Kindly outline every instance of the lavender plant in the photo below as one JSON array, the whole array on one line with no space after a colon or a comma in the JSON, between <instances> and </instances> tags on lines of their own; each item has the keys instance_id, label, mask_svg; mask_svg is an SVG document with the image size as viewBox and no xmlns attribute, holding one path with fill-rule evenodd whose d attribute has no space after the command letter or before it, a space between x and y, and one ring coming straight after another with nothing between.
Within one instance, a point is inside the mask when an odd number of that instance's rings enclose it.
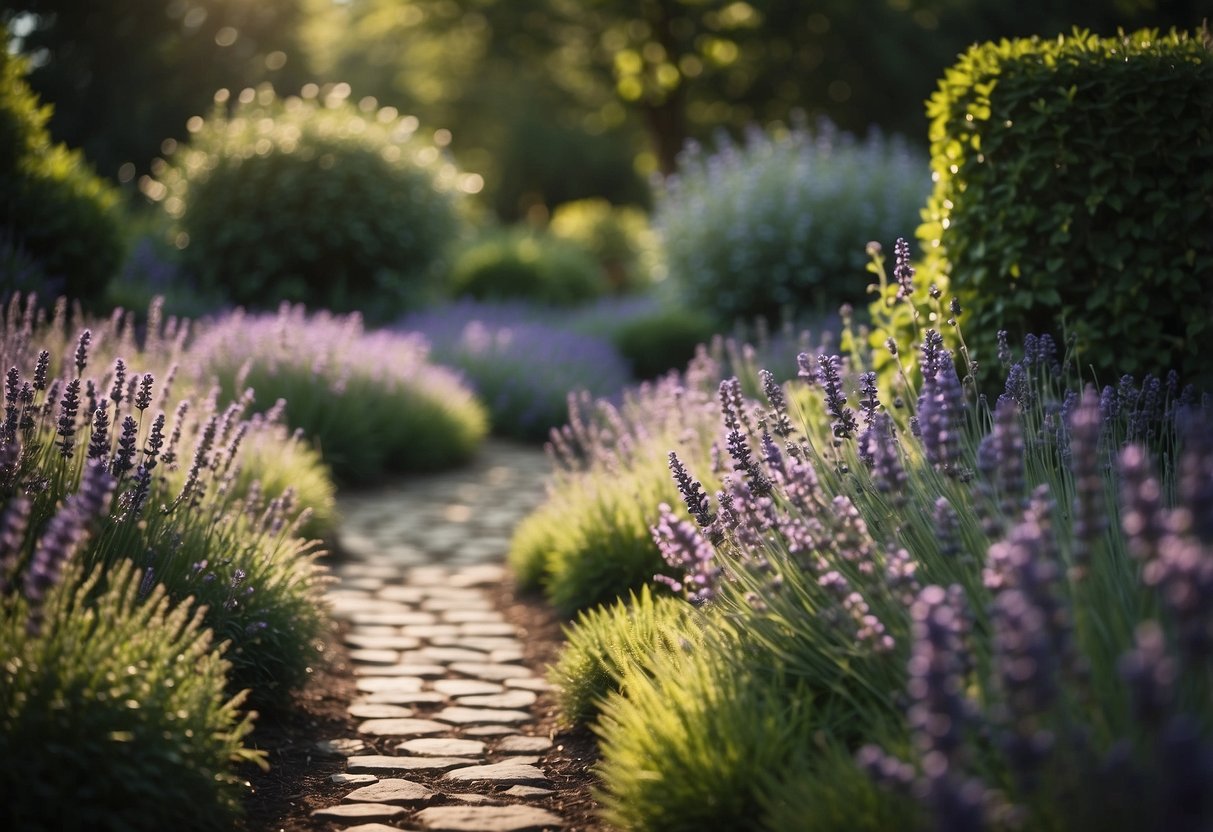
<instances>
[{"instance_id":1,"label":"lavender plant","mask_svg":"<svg viewBox=\"0 0 1213 832\"><path fill-rule=\"evenodd\" d=\"M488 409L493 433L526 440L543 440L552 428L562 425L567 417L567 397L570 391L584 390L595 398L614 398L630 381L629 369L617 351L605 339L579 334L546 319L542 312L516 304L489 304L466 300L405 318L401 326L404 331L422 334L430 345L433 361L458 370Z\"/></svg>"},{"instance_id":2,"label":"lavender plant","mask_svg":"<svg viewBox=\"0 0 1213 832\"><path fill-rule=\"evenodd\" d=\"M842 303L860 299L850 276L862 270L864 246L874 233L891 236L899 229L912 225L929 186L927 161L910 151L902 140L874 134L860 140L823 123L811 130L800 124L775 136L752 130L741 145L722 138L711 154L694 144L683 153L678 176L668 179L657 201L654 225L661 240L667 272L688 305L714 309L724 320L761 315L776 321L782 312L832 312Z\"/></svg>"},{"instance_id":3,"label":"lavender plant","mask_svg":"<svg viewBox=\"0 0 1213 832\"><path fill-rule=\"evenodd\" d=\"M137 371L118 358L107 373L96 377L92 331L82 331L61 378L50 378L51 355L42 349L28 378L14 365L6 377L6 417L0 432L0 495L8 512L19 510L26 538L10 535L14 543L4 556L4 581L38 590L54 583L65 552L75 550L84 565L111 569L130 559L145 571L148 587L163 583L175 603L190 598L207 608L204 624L228 642L232 690L251 687L263 702L278 699L302 682L316 656L315 640L327 621L318 603L323 574L315 563L316 547L298 538L298 527L307 520L291 493L253 478L241 483L243 442L253 435L263 441L273 435L274 419L248 416L251 394L222 409L215 398L180 401L169 417L159 405L162 392L152 374ZM95 528L87 541L71 531L82 524L61 519L81 514L86 506Z\"/></svg>"},{"instance_id":4,"label":"lavender plant","mask_svg":"<svg viewBox=\"0 0 1213 832\"><path fill-rule=\"evenodd\" d=\"M264 753L243 747L254 717L242 711L243 694L230 698L225 691L229 666L199 610L186 603L172 603L163 587L142 578L130 562L85 574L82 563L63 550L65 539L87 533L82 506L93 483L55 517L58 522L37 538L36 551L67 554L53 583L42 585L40 571L30 580L38 585L37 597L12 583L0 595L0 656L4 656L5 682L0 688L0 780L23 787L8 789L0 807L0 822L9 829L111 829L154 830L180 824L184 806L196 828L230 828L239 815L243 784L237 766L248 763L264 764ZM5 555L22 535L12 521L20 503L10 502L5 520Z\"/></svg>"},{"instance_id":5,"label":"lavender plant","mask_svg":"<svg viewBox=\"0 0 1213 832\"><path fill-rule=\"evenodd\" d=\"M486 412L465 384L451 371L432 364L423 338L383 330L367 332L359 315L337 316L322 312L308 315L302 307L283 306L276 315L251 315L238 311L209 324L192 347L200 379L215 379L227 401L251 386L263 405L284 399L286 424L299 429L316 444L339 481L365 482L390 471L420 471L452 466L468 459L487 431Z\"/></svg>"},{"instance_id":6,"label":"lavender plant","mask_svg":"<svg viewBox=\"0 0 1213 832\"><path fill-rule=\"evenodd\" d=\"M714 502L696 481L694 467L675 465L673 478L683 495L687 521L662 511L660 539L680 551L672 579L706 603L704 624L732 646L742 669L783 679L738 709L765 707L768 716L796 703L812 702L811 731L826 735L831 753L859 753L855 762L836 771L814 768L820 782L812 791L827 794L833 781L861 795L869 818L910 798L920 803L921 818L941 828L974 829L1027 823L1035 828L1146 828L1150 818L1198 828L1210 819L1199 782L1208 784L1210 751L1206 524L1195 519L1208 502L1211 413L1177 390L1169 396L1150 380L1139 387L1127 380L1123 396L1066 391L1064 357L1048 340L1029 339L1023 358L1010 366L1008 390L992 411L984 400L966 396L946 342L929 328L917 356L922 386L893 420L874 377L828 354L802 357L800 378L780 387L764 376L769 410L748 415L734 381L720 387L727 458ZM726 730L715 711L687 717L674 687L685 683L686 669L656 670L649 687L626 688L612 698L597 729L603 734L603 772L607 810L634 829L680 828L670 817L711 798L688 783L709 783L712 765L688 763L689 771L653 772L640 757L663 760L663 749L681 760L684 741L668 737L665 722L678 723L683 733L719 737ZM780 807L805 803L780 791L805 785L784 771L791 757L752 765L750 794L761 794L775 819ZM871 771L888 793L855 785L856 770ZM1134 784L1132 805L1106 797L1119 784ZM678 783L675 808L658 804L660 787ZM747 824L746 804L718 824ZM1138 403L1126 419L1105 401ZM812 815L802 828L820 828Z\"/></svg>"}]
</instances>

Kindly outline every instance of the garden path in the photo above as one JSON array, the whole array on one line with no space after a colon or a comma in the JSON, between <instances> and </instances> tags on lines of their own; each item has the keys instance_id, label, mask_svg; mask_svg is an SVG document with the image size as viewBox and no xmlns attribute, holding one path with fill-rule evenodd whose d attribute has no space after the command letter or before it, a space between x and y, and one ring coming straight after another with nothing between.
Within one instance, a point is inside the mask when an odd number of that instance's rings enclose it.
<instances>
[{"instance_id":1,"label":"garden path","mask_svg":"<svg viewBox=\"0 0 1213 832\"><path fill-rule=\"evenodd\" d=\"M526 667L520 635L495 606L489 589L502 580L510 535L516 523L541 501L548 464L541 450L490 440L469 468L397 481L380 490L344 495L338 504L343 520L338 542L348 556L333 568L337 581L328 593L336 615L349 623L346 633L359 696L348 708L358 726L356 735L325 738L317 743L316 752L345 757L345 771L332 779L350 787L340 803L314 811L318 828L370 832L410 828L432 832L518 832L562 828L565 820L543 805L556 789L543 768L552 740L535 734L537 693L547 688L542 668Z\"/></svg>"}]
</instances>

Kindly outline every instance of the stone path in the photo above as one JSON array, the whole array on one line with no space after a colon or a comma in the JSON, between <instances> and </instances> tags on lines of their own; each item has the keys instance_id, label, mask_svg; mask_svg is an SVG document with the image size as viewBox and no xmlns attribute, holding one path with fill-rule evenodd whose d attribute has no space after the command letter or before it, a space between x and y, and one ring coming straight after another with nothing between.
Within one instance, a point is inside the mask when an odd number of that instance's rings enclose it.
<instances>
[{"instance_id":1,"label":"stone path","mask_svg":"<svg viewBox=\"0 0 1213 832\"><path fill-rule=\"evenodd\" d=\"M410 829L438 832L524 832L561 829L562 818L529 802L554 793L542 764L551 740L530 734L537 692L547 689L540 670L526 667L518 635L495 608L485 590L504 576L503 561L514 525L541 500L548 462L538 449L490 441L471 467L450 473L408 479L376 492L343 497L339 507L343 520L340 543L351 557L334 568L338 581L328 593L336 615L349 621L348 640L360 694L349 710L358 724L357 736L329 737L317 742L316 752L346 758L345 772L333 775L333 781L350 786L341 803L313 812L319 827L361 832Z\"/></svg>"}]
</instances>

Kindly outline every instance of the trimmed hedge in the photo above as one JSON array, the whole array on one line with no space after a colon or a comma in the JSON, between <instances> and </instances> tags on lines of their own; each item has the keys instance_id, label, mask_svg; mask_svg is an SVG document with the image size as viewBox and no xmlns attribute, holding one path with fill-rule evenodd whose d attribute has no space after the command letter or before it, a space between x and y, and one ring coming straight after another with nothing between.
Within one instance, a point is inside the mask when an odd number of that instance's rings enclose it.
<instances>
[{"instance_id":1,"label":"trimmed hedge","mask_svg":"<svg viewBox=\"0 0 1213 832\"><path fill-rule=\"evenodd\" d=\"M995 364L997 330L1009 330L1013 342L1026 333L1064 330L1078 340L1080 367L1093 366L1102 382L1113 378L1112 369L1139 374L1174 368L1194 381L1210 381L1210 365L1198 352L1213 329L1213 83L1213 57L1200 40L1178 32L1143 31L1106 39L1076 29L1071 35L1050 40L1031 38L974 45L945 75L928 106L935 185L918 232L931 280L947 281L971 315L964 334L975 356L989 371Z\"/></svg>"}]
</instances>

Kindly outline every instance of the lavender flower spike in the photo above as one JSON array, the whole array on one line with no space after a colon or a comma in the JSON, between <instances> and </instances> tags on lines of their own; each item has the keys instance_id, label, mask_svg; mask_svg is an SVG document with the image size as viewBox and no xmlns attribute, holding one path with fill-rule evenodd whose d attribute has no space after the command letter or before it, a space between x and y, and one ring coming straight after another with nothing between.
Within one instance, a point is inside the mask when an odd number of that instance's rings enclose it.
<instances>
[{"instance_id":1,"label":"lavender flower spike","mask_svg":"<svg viewBox=\"0 0 1213 832\"><path fill-rule=\"evenodd\" d=\"M692 478L675 452L671 451L668 457L670 470L691 516L695 519L701 528L707 528L715 519L715 514L711 511L709 500L700 483Z\"/></svg>"},{"instance_id":2,"label":"lavender flower spike","mask_svg":"<svg viewBox=\"0 0 1213 832\"><path fill-rule=\"evenodd\" d=\"M657 574L653 579L666 584L676 591L684 593L688 600L695 604L702 604L714 597L716 584L721 570L715 566L712 547L692 524L678 518L667 503L659 505L659 521L650 528L653 539L667 564L683 576L681 581Z\"/></svg>"},{"instance_id":3,"label":"lavender flower spike","mask_svg":"<svg viewBox=\"0 0 1213 832\"><path fill-rule=\"evenodd\" d=\"M846 397L843 391L840 374L842 359L837 355L822 355L818 361L818 378L825 392L827 409L834 419L833 434L839 440L850 438L855 435L858 425L854 413L846 404Z\"/></svg>"}]
</instances>

